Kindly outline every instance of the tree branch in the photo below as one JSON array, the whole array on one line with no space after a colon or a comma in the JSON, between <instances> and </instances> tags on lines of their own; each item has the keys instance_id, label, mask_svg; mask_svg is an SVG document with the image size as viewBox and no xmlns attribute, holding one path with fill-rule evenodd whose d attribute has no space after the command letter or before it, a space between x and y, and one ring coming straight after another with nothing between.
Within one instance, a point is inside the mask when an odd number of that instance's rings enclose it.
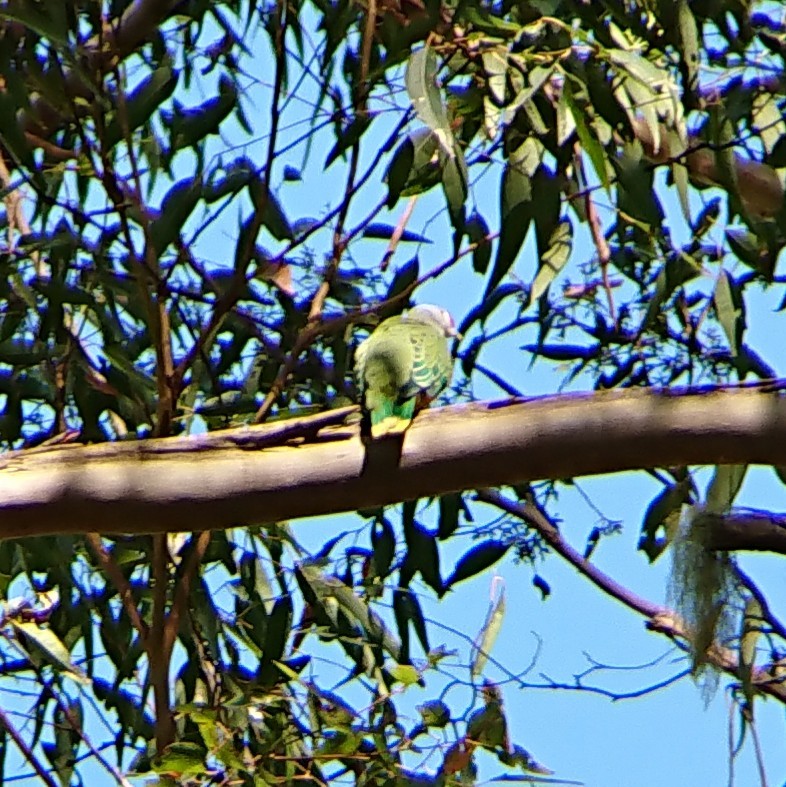
<instances>
[{"instance_id":1,"label":"tree branch","mask_svg":"<svg viewBox=\"0 0 786 787\"><path fill-rule=\"evenodd\" d=\"M786 554L786 515L757 510L736 509L725 515L702 512L702 521L707 530L707 549L723 551L736 551L741 550L764 551Z\"/></svg>"},{"instance_id":2,"label":"tree branch","mask_svg":"<svg viewBox=\"0 0 786 787\"><path fill-rule=\"evenodd\" d=\"M522 519L534 527L553 549L576 568L599 588L631 609L647 618L646 624L648 629L665 635L679 644L690 640L690 632L675 612L645 600L618 583L592 563L585 559L565 541L554 525L533 505L509 500L494 490L483 490L478 493L478 498ZM753 674L753 682L757 689L786 703L786 685L780 677L774 673L774 669L756 668ZM716 643L707 650L707 660L718 669L736 677L739 673L739 663L736 651Z\"/></svg>"},{"instance_id":3,"label":"tree branch","mask_svg":"<svg viewBox=\"0 0 786 787\"><path fill-rule=\"evenodd\" d=\"M197 436L83 446L68 444L10 453L0 458L0 536L11 537L98 530L105 532L158 532L231 527L241 523L263 523L365 508L457 491L550 478L562 478L659 466L729 463L786 464L786 397L745 387L703 390L632 390L467 404L422 412L403 438L363 445L357 425L325 426L344 419L352 409L267 426L247 427Z\"/></svg>"}]
</instances>

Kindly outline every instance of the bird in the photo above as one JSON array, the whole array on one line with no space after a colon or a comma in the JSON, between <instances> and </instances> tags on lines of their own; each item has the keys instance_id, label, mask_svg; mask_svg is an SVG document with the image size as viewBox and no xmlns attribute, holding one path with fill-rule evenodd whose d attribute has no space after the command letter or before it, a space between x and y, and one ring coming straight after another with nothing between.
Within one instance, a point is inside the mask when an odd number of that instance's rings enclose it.
<instances>
[{"instance_id":1,"label":"bird","mask_svg":"<svg viewBox=\"0 0 786 787\"><path fill-rule=\"evenodd\" d=\"M417 412L430 404L450 383L453 364L448 339L459 336L450 313L442 307L430 304L421 304L400 315L385 319L357 348L355 360L355 373L361 390L361 407L363 412L362 433L374 440L402 434L408 428Z\"/></svg>"}]
</instances>

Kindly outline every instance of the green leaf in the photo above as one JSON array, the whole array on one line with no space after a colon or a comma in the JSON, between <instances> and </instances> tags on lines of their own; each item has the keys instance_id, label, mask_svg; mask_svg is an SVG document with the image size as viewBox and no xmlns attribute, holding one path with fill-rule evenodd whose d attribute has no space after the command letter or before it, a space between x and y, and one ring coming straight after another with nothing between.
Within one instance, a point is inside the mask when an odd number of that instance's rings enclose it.
<instances>
[{"instance_id":1,"label":"green leaf","mask_svg":"<svg viewBox=\"0 0 786 787\"><path fill-rule=\"evenodd\" d=\"M770 166L774 168L781 168L786 167L786 134L782 134L774 145L774 146L766 162Z\"/></svg>"},{"instance_id":2,"label":"green leaf","mask_svg":"<svg viewBox=\"0 0 786 787\"><path fill-rule=\"evenodd\" d=\"M725 230L725 237L734 255L742 262L770 280L774 269L775 259L767 245L757 235L746 228L735 227Z\"/></svg>"},{"instance_id":3,"label":"green leaf","mask_svg":"<svg viewBox=\"0 0 786 787\"><path fill-rule=\"evenodd\" d=\"M171 155L180 150L192 147L209 135L217 133L220 125L237 104L237 92L234 82L223 74L219 83L219 95L208 100L199 106L189 109L184 108L176 103L173 112L167 114L170 130Z\"/></svg>"},{"instance_id":4,"label":"green leaf","mask_svg":"<svg viewBox=\"0 0 786 787\"><path fill-rule=\"evenodd\" d=\"M20 23L34 32L70 52L70 44L68 38L68 23L65 4L59 3L41 3L16 0L16 2L9 2L0 7L0 19Z\"/></svg>"},{"instance_id":5,"label":"green leaf","mask_svg":"<svg viewBox=\"0 0 786 787\"><path fill-rule=\"evenodd\" d=\"M452 224L460 233L464 231L464 206L468 192L468 181L466 167L462 151L458 150L456 155L449 157L444 161L442 183Z\"/></svg>"},{"instance_id":6,"label":"green leaf","mask_svg":"<svg viewBox=\"0 0 786 787\"><path fill-rule=\"evenodd\" d=\"M594 359L600 354L602 347L599 343L588 346L582 345L560 344L551 345L543 344L532 344L522 345L520 349L546 359L556 361L570 361L579 360L586 361Z\"/></svg>"},{"instance_id":7,"label":"green leaf","mask_svg":"<svg viewBox=\"0 0 786 787\"><path fill-rule=\"evenodd\" d=\"M475 307L469 312L459 326L458 331L464 336L476 322L484 323L498 306L512 296L516 296L522 294L522 289L521 285L514 283L507 283L497 287L490 295L486 297Z\"/></svg>"},{"instance_id":8,"label":"green leaf","mask_svg":"<svg viewBox=\"0 0 786 787\"><path fill-rule=\"evenodd\" d=\"M713 304L717 318L727 338L732 357L736 357L738 353L737 323L739 318L739 310L735 309L728 274L723 268L719 273L713 297Z\"/></svg>"},{"instance_id":9,"label":"green leaf","mask_svg":"<svg viewBox=\"0 0 786 787\"><path fill-rule=\"evenodd\" d=\"M705 506L706 512L714 514L725 514L729 511L738 492L742 485L748 465L720 465L716 467L715 473L707 488Z\"/></svg>"},{"instance_id":10,"label":"green leaf","mask_svg":"<svg viewBox=\"0 0 786 787\"><path fill-rule=\"evenodd\" d=\"M437 65L435 52L431 47L425 46L410 55L407 66L405 80L408 94L417 115L434 134L447 155L452 158L455 154L455 145L446 110L440 91L436 83Z\"/></svg>"},{"instance_id":11,"label":"green leaf","mask_svg":"<svg viewBox=\"0 0 786 787\"><path fill-rule=\"evenodd\" d=\"M450 588L459 582L479 574L499 561L507 552L510 547L510 543L495 541L487 541L472 548L460 558L452 574L446 582L446 587Z\"/></svg>"},{"instance_id":12,"label":"green leaf","mask_svg":"<svg viewBox=\"0 0 786 787\"><path fill-rule=\"evenodd\" d=\"M755 687L753 681L753 671L755 663L756 649L764 624L762 607L756 598L748 596L742 620L742 629L740 634L739 655L739 676L746 701L748 717L752 718Z\"/></svg>"},{"instance_id":13,"label":"green leaf","mask_svg":"<svg viewBox=\"0 0 786 787\"><path fill-rule=\"evenodd\" d=\"M503 588L496 599L490 605L485 622L477 639L471 664L471 676L476 677L481 675L501 629L505 613L505 594Z\"/></svg>"},{"instance_id":14,"label":"green leaf","mask_svg":"<svg viewBox=\"0 0 786 787\"><path fill-rule=\"evenodd\" d=\"M10 623L17 632L22 634L26 640L32 643L52 661L64 669L71 678L83 684L90 684L89 680L72 662L71 655L68 650L52 629L42 627L34 622L22 622L10 619Z\"/></svg>"},{"instance_id":15,"label":"green leaf","mask_svg":"<svg viewBox=\"0 0 786 787\"><path fill-rule=\"evenodd\" d=\"M416 595L407 588L398 587L394 592L393 599L394 614L401 642L401 652L400 661L405 662L409 660L409 625L411 622L424 653L429 654L431 650L429 643L425 621L421 607Z\"/></svg>"},{"instance_id":16,"label":"green leaf","mask_svg":"<svg viewBox=\"0 0 786 787\"><path fill-rule=\"evenodd\" d=\"M533 576L532 582L533 586L539 590L541 594L541 599L544 600L551 594L551 589L549 583L542 577L538 574Z\"/></svg>"},{"instance_id":17,"label":"green leaf","mask_svg":"<svg viewBox=\"0 0 786 787\"><path fill-rule=\"evenodd\" d=\"M333 147L328 154L323 166L326 171L336 159L344 156L345 152L357 143L371 124L368 116L364 114L357 117L350 122L349 125L342 129Z\"/></svg>"},{"instance_id":18,"label":"green leaf","mask_svg":"<svg viewBox=\"0 0 786 787\"><path fill-rule=\"evenodd\" d=\"M373 552L374 572L375 576L384 579L389 575L395 556L396 540L393 528L384 516L376 519L372 526L371 539Z\"/></svg>"},{"instance_id":19,"label":"green leaf","mask_svg":"<svg viewBox=\"0 0 786 787\"><path fill-rule=\"evenodd\" d=\"M484 707L474 712L467 721L467 737L487 750L492 751L500 749L508 750L509 744L506 719L504 715L499 689L486 681L483 687L486 703Z\"/></svg>"},{"instance_id":20,"label":"green leaf","mask_svg":"<svg viewBox=\"0 0 786 787\"><path fill-rule=\"evenodd\" d=\"M606 155L599 141L586 123L586 111L577 105L573 94L570 79L565 79L563 97L572 114L581 146L589 158L600 182L608 192L610 184Z\"/></svg>"},{"instance_id":21,"label":"green leaf","mask_svg":"<svg viewBox=\"0 0 786 787\"><path fill-rule=\"evenodd\" d=\"M202 191L201 179L197 177L184 179L175 183L164 198L161 207L159 217L150 225L150 236L155 254L159 256L178 238L186 222L196 207L201 197Z\"/></svg>"},{"instance_id":22,"label":"green leaf","mask_svg":"<svg viewBox=\"0 0 786 787\"><path fill-rule=\"evenodd\" d=\"M657 90L668 78L668 74L646 58L631 50L626 50L613 48L607 50L608 59L617 67L625 71L642 84Z\"/></svg>"},{"instance_id":23,"label":"green leaf","mask_svg":"<svg viewBox=\"0 0 786 787\"><path fill-rule=\"evenodd\" d=\"M409 135L415 151L412 166L405 187L401 192L401 196L414 196L425 192L441 182L444 162L444 156L441 152L439 142L435 134L427 129L419 129Z\"/></svg>"},{"instance_id":24,"label":"green leaf","mask_svg":"<svg viewBox=\"0 0 786 787\"><path fill-rule=\"evenodd\" d=\"M20 123L17 120L17 106L9 89L0 90L0 141L14 162L22 165L29 170L34 170L35 162L32 149L27 141ZM13 73L8 76L12 79L17 78Z\"/></svg>"},{"instance_id":25,"label":"green leaf","mask_svg":"<svg viewBox=\"0 0 786 787\"><path fill-rule=\"evenodd\" d=\"M485 73L488 92L490 98L497 107L504 107L507 102L507 87L508 55L507 48L503 46L498 46L483 53L482 57L483 69Z\"/></svg>"},{"instance_id":26,"label":"green leaf","mask_svg":"<svg viewBox=\"0 0 786 787\"><path fill-rule=\"evenodd\" d=\"M678 51L685 66L685 90L694 96L699 84L700 46L702 39L699 33L695 17L691 10L689 0L677 0L677 6L679 41Z\"/></svg>"},{"instance_id":27,"label":"green leaf","mask_svg":"<svg viewBox=\"0 0 786 787\"><path fill-rule=\"evenodd\" d=\"M168 62L157 68L144 78L125 99L124 114L121 121L121 110L116 108L103 136L103 145L108 151L124 138L126 130L130 134L148 121L154 113L172 95L179 80L179 73L174 71Z\"/></svg>"},{"instance_id":28,"label":"green leaf","mask_svg":"<svg viewBox=\"0 0 786 787\"><path fill-rule=\"evenodd\" d=\"M532 99L550 79L555 70L553 66L536 66L530 70L527 63L519 55L513 54L510 57L511 62L519 64L527 78L527 86L521 89L514 98L512 102L505 107L502 116L503 125L507 125L513 122L516 112L523 107L530 121L530 125L536 133L540 134L548 132L539 114Z\"/></svg>"},{"instance_id":29,"label":"green leaf","mask_svg":"<svg viewBox=\"0 0 786 787\"><path fill-rule=\"evenodd\" d=\"M522 33L521 25L507 20L495 13L491 13L479 4L469 3L461 7L464 19L472 24L473 28L479 31L503 38L512 38Z\"/></svg>"},{"instance_id":30,"label":"green leaf","mask_svg":"<svg viewBox=\"0 0 786 787\"><path fill-rule=\"evenodd\" d=\"M397 202L410 178L415 160L415 145L411 137L407 136L394 153L385 177L388 188L388 193L386 203L387 208L391 209Z\"/></svg>"},{"instance_id":31,"label":"green leaf","mask_svg":"<svg viewBox=\"0 0 786 787\"><path fill-rule=\"evenodd\" d=\"M233 196L252 184L257 177L256 169L252 161L246 157L242 156L219 170L213 170L208 181L203 188L203 198L210 204L227 196ZM219 171L223 171L223 175L218 176Z\"/></svg>"},{"instance_id":32,"label":"green leaf","mask_svg":"<svg viewBox=\"0 0 786 787\"><path fill-rule=\"evenodd\" d=\"M501 213L501 227L495 262L484 295L484 301L508 273L519 253L525 240L533 214L531 178L522 170L523 163L515 154L509 158L502 177L500 197Z\"/></svg>"},{"instance_id":33,"label":"green leaf","mask_svg":"<svg viewBox=\"0 0 786 787\"><path fill-rule=\"evenodd\" d=\"M419 280L419 258L416 256L398 269L385 296L385 300L389 300L397 296L411 288ZM379 311L380 319L385 319L389 317L400 313L409 305L410 299L408 298Z\"/></svg>"},{"instance_id":34,"label":"green leaf","mask_svg":"<svg viewBox=\"0 0 786 787\"><path fill-rule=\"evenodd\" d=\"M421 716L422 724L428 728L445 728L450 722L451 716L449 708L443 700L434 700L416 707Z\"/></svg>"},{"instance_id":35,"label":"green leaf","mask_svg":"<svg viewBox=\"0 0 786 787\"><path fill-rule=\"evenodd\" d=\"M454 493L452 494L442 495L439 500L438 539L443 540L448 538L458 529L459 523L459 514L462 509L463 500L460 493Z\"/></svg>"},{"instance_id":36,"label":"green leaf","mask_svg":"<svg viewBox=\"0 0 786 787\"><path fill-rule=\"evenodd\" d=\"M552 282L569 260L572 248L572 226L569 220L563 220L557 226L550 237L548 249L541 255L539 269L531 288L530 295L530 304L536 301L545 293Z\"/></svg>"},{"instance_id":37,"label":"green leaf","mask_svg":"<svg viewBox=\"0 0 786 787\"><path fill-rule=\"evenodd\" d=\"M202 745L185 741L180 741L169 745L163 753L153 763L153 771L160 774L175 774L179 777L192 776L196 777L204 775L206 770L205 760L206 752Z\"/></svg>"},{"instance_id":38,"label":"green leaf","mask_svg":"<svg viewBox=\"0 0 786 787\"><path fill-rule=\"evenodd\" d=\"M641 534L637 548L645 553L651 563L659 557L673 538L677 531L683 506L694 503L693 485L690 478L686 477L678 483L667 486L651 501L644 516L641 530ZM665 535L658 535L662 528Z\"/></svg>"},{"instance_id":39,"label":"green leaf","mask_svg":"<svg viewBox=\"0 0 786 787\"><path fill-rule=\"evenodd\" d=\"M263 650L265 662L282 659L288 638L292 628L292 599L288 596L277 598L270 613L267 618L264 646Z\"/></svg>"},{"instance_id":40,"label":"green leaf","mask_svg":"<svg viewBox=\"0 0 786 787\"><path fill-rule=\"evenodd\" d=\"M440 596L444 594L445 589L440 573L439 551L435 535L414 520L415 500L403 504L403 522L405 539L407 546L407 552L402 572L410 572L410 576L419 571L424 582Z\"/></svg>"},{"instance_id":41,"label":"green leaf","mask_svg":"<svg viewBox=\"0 0 786 787\"><path fill-rule=\"evenodd\" d=\"M478 273L482 275L486 274L491 257L492 248L491 241L487 238L490 234L490 230L488 225L484 218L477 212L473 212L465 223L465 231L471 243L476 244L476 248L473 251L473 269Z\"/></svg>"},{"instance_id":42,"label":"green leaf","mask_svg":"<svg viewBox=\"0 0 786 787\"><path fill-rule=\"evenodd\" d=\"M390 225L376 222L372 222L363 229L362 235L364 238L377 239L391 239L397 231L397 227ZM422 235L411 231L405 230L398 237L398 242L413 242L421 244L429 244L433 241Z\"/></svg>"},{"instance_id":43,"label":"green leaf","mask_svg":"<svg viewBox=\"0 0 786 787\"><path fill-rule=\"evenodd\" d=\"M252 181L249 188L253 203L257 209L264 208L263 219L263 224L275 240L294 240L294 232L277 198L270 188L265 189L265 180L258 178Z\"/></svg>"},{"instance_id":44,"label":"green leaf","mask_svg":"<svg viewBox=\"0 0 786 787\"><path fill-rule=\"evenodd\" d=\"M397 681L406 686L415 685L422 679L419 672L414 666L407 664L398 664L388 667L388 673Z\"/></svg>"}]
</instances>

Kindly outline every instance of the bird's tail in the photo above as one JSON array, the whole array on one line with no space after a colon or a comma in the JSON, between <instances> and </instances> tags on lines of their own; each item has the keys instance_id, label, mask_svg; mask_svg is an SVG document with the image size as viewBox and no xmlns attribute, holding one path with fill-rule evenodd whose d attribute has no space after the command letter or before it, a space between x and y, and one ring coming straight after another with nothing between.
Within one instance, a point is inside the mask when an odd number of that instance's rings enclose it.
<instances>
[{"instance_id":1,"label":"bird's tail","mask_svg":"<svg viewBox=\"0 0 786 787\"><path fill-rule=\"evenodd\" d=\"M400 435L409 427L414 416L415 406L415 399L410 399L402 403L386 402L382 406L372 409L370 413L370 433L372 439L380 439Z\"/></svg>"}]
</instances>

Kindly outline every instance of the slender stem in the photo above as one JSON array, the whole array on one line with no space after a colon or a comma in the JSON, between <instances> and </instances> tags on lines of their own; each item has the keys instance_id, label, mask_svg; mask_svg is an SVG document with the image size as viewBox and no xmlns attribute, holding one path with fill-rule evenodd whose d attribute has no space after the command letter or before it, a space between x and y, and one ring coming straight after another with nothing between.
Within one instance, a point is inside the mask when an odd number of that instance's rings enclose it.
<instances>
[{"instance_id":1,"label":"slender stem","mask_svg":"<svg viewBox=\"0 0 786 787\"><path fill-rule=\"evenodd\" d=\"M167 534L159 534L152 537L152 557L151 566L153 585L153 600L151 633L147 640L147 654L149 666L149 681L153 688L156 716L156 747L160 754L175 740L175 727L170 705L169 684L169 672L171 647L167 648L166 626L167 622L166 611L168 591L168 567Z\"/></svg>"},{"instance_id":2,"label":"slender stem","mask_svg":"<svg viewBox=\"0 0 786 787\"><path fill-rule=\"evenodd\" d=\"M23 738L19 734L18 730L14 727L6 713L0 707L0 727L3 727L8 733L21 752L26 761L30 764L40 779L49 787L58 787L57 783Z\"/></svg>"},{"instance_id":3,"label":"slender stem","mask_svg":"<svg viewBox=\"0 0 786 787\"><path fill-rule=\"evenodd\" d=\"M92 550L103 571L109 578L118 592L121 602L132 624L138 633L144 646L149 634L148 626L142 619L132 594L131 587L111 554L102 543L100 535L94 532L85 534L85 539Z\"/></svg>"}]
</instances>

